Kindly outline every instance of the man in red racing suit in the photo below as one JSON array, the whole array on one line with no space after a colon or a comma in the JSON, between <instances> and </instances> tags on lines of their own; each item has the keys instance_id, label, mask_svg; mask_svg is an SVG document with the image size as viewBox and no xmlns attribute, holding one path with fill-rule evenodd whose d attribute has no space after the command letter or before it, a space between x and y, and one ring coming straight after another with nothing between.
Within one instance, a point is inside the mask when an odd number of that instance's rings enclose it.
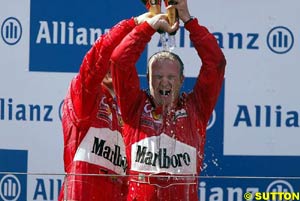
<instances>
[{"instance_id":1,"label":"man in red racing suit","mask_svg":"<svg viewBox=\"0 0 300 201\"><path fill-rule=\"evenodd\" d=\"M120 42L135 26L134 18L128 20L124 20L117 24L107 33L101 36L94 44L84 58L77 76L72 79L67 95L64 101L62 122L63 126L64 142L64 165L67 175L60 193L59 200L78 200L82 201L97 200L103 200L105 201L126 199L127 186L125 181L125 177L117 177L112 175L125 175L127 166L124 142L121 133L121 117L115 100L112 85L112 81L109 73L109 61L111 54L114 49Z\"/></svg>"},{"instance_id":2,"label":"man in red racing suit","mask_svg":"<svg viewBox=\"0 0 300 201\"><path fill-rule=\"evenodd\" d=\"M214 37L205 27L198 24L198 19L190 17L185 0L178 0L175 6L178 11L179 17L184 23L184 28L190 32L190 38L202 62L202 66L193 90L191 93L173 97L173 107L166 106L157 102L158 97L167 102L171 95L176 95L176 86L172 84L172 79L178 79L165 70L160 73L156 73L164 69L164 65L172 67L173 63L177 64L181 62L173 53L162 53L172 55L173 60L164 59L160 61L153 61L148 63L150 94L140 89L138 76L135 68L135 64L154 33L160 28L150 21L145 22L132 30L114 51L111 58L114 87L121 111L124 124L123 137L125 142L128 161L129 187L128 200L156 201L161 200L183 200L194 201L198 200L198 181L195 176L200 174L203 157L206 130L206 126L214 108L223 83L226 60ZM162 65L157 67L153 63ZM157 89L155 82L159 82Z\"/></svg>"}]
</instances>

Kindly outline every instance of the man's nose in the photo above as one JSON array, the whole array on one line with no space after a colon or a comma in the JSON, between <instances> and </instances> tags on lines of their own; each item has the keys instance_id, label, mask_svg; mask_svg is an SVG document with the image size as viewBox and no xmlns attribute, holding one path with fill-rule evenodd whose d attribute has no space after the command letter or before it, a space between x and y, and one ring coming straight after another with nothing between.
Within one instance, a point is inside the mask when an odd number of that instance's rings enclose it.
<instances>
[{"instance_id":1,"label":"man's nose","mask_svg":"<svg viewBox=\"0 0 300 201\"><path fill-rule=\"evenodd\" d=\"M165 77L162 77L161 82L162 85L166 85L170 84L170 83L167 77L163 76Z\"/></svg>"},{"instance_id":2,"label":"man's nose","mask_svg":"<svg viewBox=\"0 0 300 201\"><path fill-rule=\"evenodd\" d=\"M164 80L161 80L160 86L163 88L168 88L168 89L172 87L172 86L171 82L167 79L162 79Z\"/></svg>"}]
</instances>

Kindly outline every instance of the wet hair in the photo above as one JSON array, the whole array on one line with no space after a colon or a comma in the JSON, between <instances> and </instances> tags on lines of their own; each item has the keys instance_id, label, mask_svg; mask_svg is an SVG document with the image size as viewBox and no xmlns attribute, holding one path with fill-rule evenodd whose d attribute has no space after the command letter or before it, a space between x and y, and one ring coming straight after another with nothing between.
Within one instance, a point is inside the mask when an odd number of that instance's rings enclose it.
<instances>
[{"instance_id":1,"label":"wet hair","mask_svg":"<svg viewBox=\"0 0 300 201\"><path fill-rule=\"evenodd\" d=\"M178 55L172 52L163 50L164 51L160 51L155 53L148 59L147 68L147 75L149 72L150 63L153 63L153 61L167 59L173 61L178 61L180 69L180 74L183 75L184 67L184 65L182 61Z\"/></svg>"}]
</instances>

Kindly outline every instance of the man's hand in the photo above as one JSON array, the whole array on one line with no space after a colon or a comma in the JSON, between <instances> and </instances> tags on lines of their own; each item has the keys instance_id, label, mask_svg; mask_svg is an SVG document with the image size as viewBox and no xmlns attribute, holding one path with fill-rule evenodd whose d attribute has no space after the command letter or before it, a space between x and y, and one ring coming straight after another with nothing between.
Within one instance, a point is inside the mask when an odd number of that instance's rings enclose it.
<instances>
[{"instance_id":1,"label":"man's hand","mask_svg":"<svg viewBox=\"0 0 300 201\"><path fill-rule=\"evenodd\" d=\"M179 23L177 22L173 25L172 26L169 24L167 14L158 14L154 16L150 18L149 18L146 20L148 23L153 29L163 31L169 33L176 32L179 27Z\"/></svg>"},{"instance_id":2,"label":"man's hand","mask_svg":"<svg viewBox=\"0 0 300 201\"><path fill-rule=\"evenodd\" d=\"M148 19L154 16L149 12L147 12L145 13L140 15L134 18L135 20L136 25L142 24L144 22Z\"/></svg>"}]
</instances>

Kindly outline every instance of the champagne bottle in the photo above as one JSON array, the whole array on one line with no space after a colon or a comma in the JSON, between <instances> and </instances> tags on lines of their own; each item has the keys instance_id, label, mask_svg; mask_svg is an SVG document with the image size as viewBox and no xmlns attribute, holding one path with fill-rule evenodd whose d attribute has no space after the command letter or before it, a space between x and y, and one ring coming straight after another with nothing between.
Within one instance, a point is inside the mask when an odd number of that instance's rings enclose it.
<instances>
[{"instance_id":1,"label":"champagne bottle","mask_svg":"<svg viewBox=\"0 0 300 201\"><path fill-rule=\"evenodd\" d=\"M177 11L175 8L167 8L167 14L169 23L171 26L175 24L177 20L178 16ZM175 37L176 31L169 34L168 35L168 44L169 50L173 50L176 46L176 42ZM164 0L165 6L168 7L170 5L174 5L177 3L173 0Z\"/></svg>"},{"instance_id":2,"label":"champagne bottle","mask_svg":"<svg viewBox=\"0 0 300 201\"><path fill-rule=\"evenodd\" d=\"M148 0L148 1L150 5L149 9L147 9L151 12L150 13L154 15L162 13L161 12L161 0Z\"/></svg>"},{"instance_id":3,"label":"champagne bottle","mask_svg":"<svg viewBox=\"0 0 300 201\"><path fill-rule=\"evenodd\" d=\"M177 12L175 8L168 8L167 10L167 14L169 23L171 26L174 25L177 19ZM169 5L173 5L177 3L173 0L164 0L165 6L168 7Z\"/></svg>"},{"instance_id":4,"label":"champagne bottle","mask_svg":"<svg viewBox=\"0 0 300 201\"><path fill-rule=\"evenodd\" d=\"M153 15L160 14L161 12L161 0L141 0L146 7L149 12ZM161 30L157 30L157 31L160 35L160 41L164 50L168 50L169 49L168 46L166 37L166 33Z\"/></svg>"},{"instance_id":5,"label":"champagne bottle","mask_svg":"<svg viewBox=\"0 0 300 201\"><path fill-rule=\"evenodd\" d=\"M141 0L142 2L153 16L154 15L161 13L161 0Z\"/></svg>"}]
</instances>

